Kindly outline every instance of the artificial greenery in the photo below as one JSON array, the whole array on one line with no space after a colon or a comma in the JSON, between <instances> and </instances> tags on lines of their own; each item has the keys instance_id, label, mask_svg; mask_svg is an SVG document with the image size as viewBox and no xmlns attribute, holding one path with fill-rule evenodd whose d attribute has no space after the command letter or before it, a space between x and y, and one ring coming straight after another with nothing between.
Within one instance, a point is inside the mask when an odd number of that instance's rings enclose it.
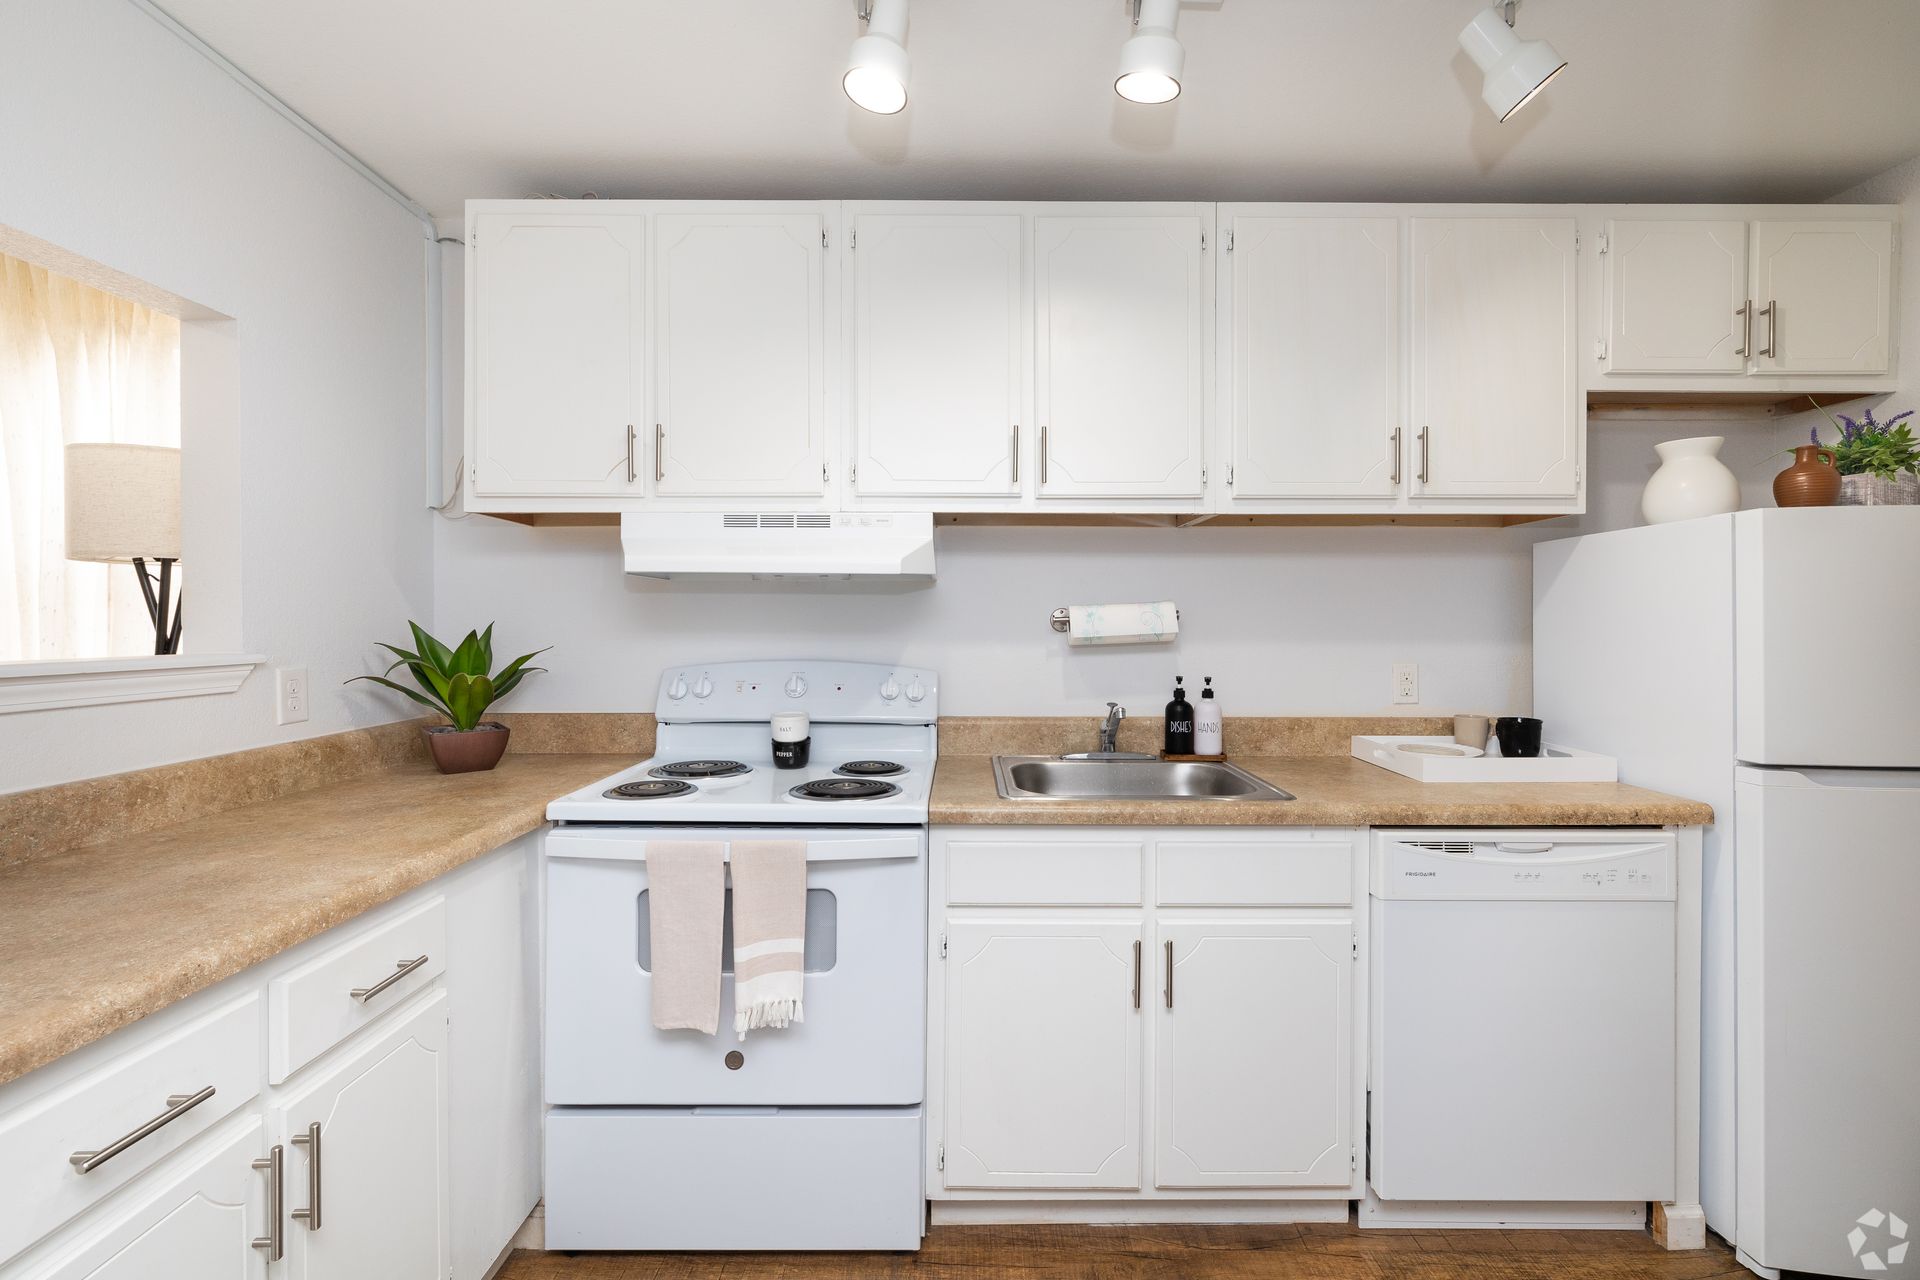
<instances>
[{"instance_id":1,"label":"artificial greenery","mask_svg":"<svg viewBox=\"0 0 1920 1280\"><path fill-rule=\"evenodd\" d=\"M492 673L491 623L483 633L470 631L458 645L450 649L410 620L416 651L378 642L398 658L383 675L361 675L348 680L369 680L400 692L416 702L446 716L457 731L474 730L490 705L511 691L526 674L546 669L525 665L545 649L523 655L509 663L496 675ZM393 670L406 665L421 689L416 691L388 678Z\"/></svg>"},{"instance_id":2,"label":"artificial greenery","mask_svg":"<svg viewBox=\"0 0 1920 1280\"><path fill-rule=\"evenodd\" d=\"M1920 441L1916 441L1904 420L1913 416L1913 410L1904 411L1883 423L1876 421L1871 408L1859 421L1844 414L1837 417L1822 407L1821 411L1840 433L1840 440L1830 447L1838 471L1842 476L1868 474L1893 481L1901 472L1920 474ZM1811 432L1812 444L1823 446L1817 425Z\"/></svg>"}]
</instances>

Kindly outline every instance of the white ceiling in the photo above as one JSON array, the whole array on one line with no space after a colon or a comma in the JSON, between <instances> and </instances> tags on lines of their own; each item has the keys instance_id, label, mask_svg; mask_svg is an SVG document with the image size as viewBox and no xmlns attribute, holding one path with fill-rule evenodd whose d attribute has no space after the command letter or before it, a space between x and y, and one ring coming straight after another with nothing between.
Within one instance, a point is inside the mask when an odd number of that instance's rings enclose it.
<instances>
[{"instance_id":1,"label":"white ceiling","mask_svg":"<svg viewBox=\"0 0 1920 1280\"><path fill-rule=\"evenodd\" d=\"M1188 0L1179 29L1188 53L1183 97L1162 108L1122 103L1110 89L1118 46L1130 29L1128 0L915 0L910 41L914 71L908 110L886 119L853 109L838 89L848 44L859 31L854 0L340 0L298 5L243 0L158 0L169 13L403 190L442 216L470 197L597 193L606 197L801 197L1559 200L1819 200L1920 152L1920 116L1910 87L1920 42L1920 1L1901 0L1523 0L1519 34L1551 39L1572 66L1510 124L1498 125L1478 101L1479 76L1454 42L1478 0Z\"/></svg>"}]
</instances>

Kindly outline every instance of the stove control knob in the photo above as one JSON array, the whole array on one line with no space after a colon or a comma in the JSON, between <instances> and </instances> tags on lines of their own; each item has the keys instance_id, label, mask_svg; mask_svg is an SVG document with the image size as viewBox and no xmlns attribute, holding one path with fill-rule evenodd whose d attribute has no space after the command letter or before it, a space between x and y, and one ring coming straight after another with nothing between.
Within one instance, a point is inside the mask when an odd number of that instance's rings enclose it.
<instances>
[{"instance_id":1,"label":"stove control knob","mask_svg":"<svg viewBox=\"0 0 1920 1280\"><path fill-rule=\"evenodd\" d=\"M688 686L683 677L676 676L669 685L667 692L668 698L676 701L684 698L688 692Z\"/></svg>"},{"instance_id":2,"label":"stove control knob","mask_svg":"<svg viewBox=\"0 0 1920 1280\"><path fill-rule=\"evenodd\" d=\"M704 699L710 697L714 690L713 682L704 673L695 683L692 690L693 696L698 699Z\"/></svg>"},{"instance_id":3,"label":"stove control knob","mask_svg":"<svg viewBox=\"0 0 1920 1280\"><path fill-rule=\"evenodd\" d=\"M917 677L910 681L904 693L910 702L917 703L923 700L926 694L926 689Z\"/></svg>"},{"instance_id":4,"label":"stove control knob","mask_svg":"<svg viewBox=\"0 0 1920 1280\"><path fill-rule=\"evenodd\" d=\"M794 673L787 680L784 687L784 691L789 698L800 698L806 694L808 687L804 677L799 673Z\"/></svg>"},{"instance_id":5,"label":"stove control knob","mask_svg":"<svg viewBox=\"0 0 1920 1280\"><path fill-rule=\"evenodd\" d=\"M882 683L879 689L879 695L883 700L891 702L900 696L902 690L897 680L890 676Z\"/></svg>"}]
</instances>

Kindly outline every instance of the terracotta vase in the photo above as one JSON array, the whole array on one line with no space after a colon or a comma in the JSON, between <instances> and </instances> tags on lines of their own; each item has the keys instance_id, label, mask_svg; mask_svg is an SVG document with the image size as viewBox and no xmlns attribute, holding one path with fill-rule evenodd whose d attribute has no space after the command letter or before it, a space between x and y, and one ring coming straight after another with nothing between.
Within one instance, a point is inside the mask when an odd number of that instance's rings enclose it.
<instances>
[{"instance_id":1,"label":"terracotta vase","mask_svg":"<svg viewBox=\"0 0 1920 1280\"><path fill-rule=\"evenodd\" d=\"M437 767L444 774L490 770L496 766L506 750L510 735L509 726L496 722L483 722L470 731L459 731L450 726L431 726L423 730Z\"/></svg>"},{"instance_id":2,"label":"terracotta vase","mask_svg":"<svg viewBox=\"0 0 1920 1280\"><path fill-rule=\"evenodd\" d=\"M1793 465L1778 474L1773 481L1773 493L1778 507L1813 507L1834 505L1840 496L1842 486L1841 477L1834 466L1834 453L1824 446L1808 445L1795 448Z\"/></svg>"}]
</instances>

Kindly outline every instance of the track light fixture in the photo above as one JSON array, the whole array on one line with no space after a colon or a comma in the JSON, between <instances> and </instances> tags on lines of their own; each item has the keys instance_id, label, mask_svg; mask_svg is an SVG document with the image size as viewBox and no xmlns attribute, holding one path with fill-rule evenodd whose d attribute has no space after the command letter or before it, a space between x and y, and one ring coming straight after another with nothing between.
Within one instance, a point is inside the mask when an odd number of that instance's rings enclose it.
<instances>
[{"instance_id":1,"label":"track light fixture","mask_svg":"<svg viewBox=\"0 0 1920 1280\"><path fill-rule=\"evenodd\" d=\"M1483 100L1502 122L1510 118L1568 64L1546 40L1520 40L1513 31L1514 0L1483 9L1460 33L1459 44L1483 72Z\"/></svg>"},{"instance_id":2,"label":"track light fixture","mask_svg":"<svg viewBox=\"0 0 1920 1280\"><path fill-rule=\"evenodd\" d=\"M1180 0L1134 0L1134 32L1124 44L1114 88L1122 98L1136 103L1155 104L1171 101L1180 94L1185 53L1175 34Z\"/></svg>"},{"instance_id":3,"label":"track light fixture","mask_svg":"<svg viewBox=\"0 0 1920 1280\"><path fill-rule=\"evenodd\" d=\"M906 47L908 20L908 0L861 0L859 15L867 31L853 42L843 82L844 93L858 106L872 113L887 115L898 113L906 106L910 65Z\"/></svg>"}]
</instances>

